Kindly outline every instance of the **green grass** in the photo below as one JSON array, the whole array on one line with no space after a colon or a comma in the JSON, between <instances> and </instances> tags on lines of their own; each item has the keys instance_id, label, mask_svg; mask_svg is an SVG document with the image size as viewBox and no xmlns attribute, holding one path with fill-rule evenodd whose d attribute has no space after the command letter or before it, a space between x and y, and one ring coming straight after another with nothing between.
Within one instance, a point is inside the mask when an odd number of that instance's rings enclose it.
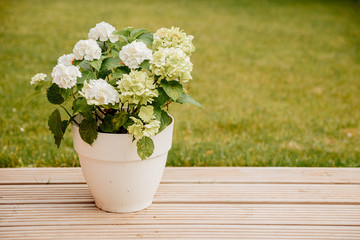
<instances>
[{"instance_id":1,"label":"green grass","mask_svg":"<svg viewBox=\"0 0 360 240\"><path fill-rule=\"evenodd\" d=\"M28 80L37 72L46 72L49 76L58 56L71 52L74 45L79 39L85 39L90 28L103 19L118 28L129 26L149 28L155 30L161 27L178 26L196 37L194 43L197 48L191 59L194 65L191 95L204 105L203 109L192 106L172 106L171 112L175 119L175 129L172 149L169 154L168 166L313 166L330 167L337 166L360 167L360 32L359 3L347 1L233 1L228 0L210 1L88 1L35 1L1 0L0 5L0 111L0 167L43 166L79 166L78 159L73 149L71 133L67 132L63 146L57 149L47 128L47 118L53 107L48 104L44 97L36 98L29 102L24 98L33 92Z\"/></svg>"}]
</instances>

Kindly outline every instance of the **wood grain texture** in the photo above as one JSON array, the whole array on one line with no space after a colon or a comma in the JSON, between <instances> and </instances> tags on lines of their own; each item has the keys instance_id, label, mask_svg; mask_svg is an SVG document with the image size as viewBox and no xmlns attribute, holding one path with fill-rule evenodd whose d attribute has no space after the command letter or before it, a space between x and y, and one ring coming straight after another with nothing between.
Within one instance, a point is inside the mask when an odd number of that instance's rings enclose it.
<instances>
[{"instance_id":1,"label":"wood grain texture","mask_svg":"<svg viewBox=\"0 0 360 240\"><path fill-rule=\"evenodd\" d=\"M360 226L360 206L336 205L309 205L277 204L266 205L262 204L155 204L144 210L134 213L121 214L121 215L102 211L96 208L94 204L57 204L13 205L0 205L1 227L22 226L77 225L120 225L143 224L204 225L251 225L255 224L268 225L306 225L329 226Z\"/></svg>"},{"instance_id":2,"label":"wood grain texture","mask_svg":"<svg viewBox=\"0 0 360 240\"><path fill-rule=\"evenodd\" d=\"M72 226L37 226L15 227L4 227L0 229L2 235L2 239L25 239L29 240L54 239L203 239L265 239L323 239L329 240L333 239L342 240L358 240L360 237L360 227L344 226L335 227L333 226L283 226L261 225L190 225L170 225L94 225Z\"/></svg>"},{"instance_id":3,"label":"wood grain texture","mask_svg":"<svg viewBox=\"0 0 360 240\"><path fill-rule=\"evenodd\" d=\"M324 204L360 204L360 185L354 185L314 184L233 184L180 184L160 184L154 199L154 203L270 203L283 203ZM0 204L23 204L46 203L93 203L93 198L86 184L59 184L53 185L0 185Z\"/></svg>"},{"instance_id":4,"label":"wood grain texture","mask_svg":"<svg viewBox=\"0 0 360 240\"><path fill-rule=\"evenodd\" d=\"M276 167L257 168L255 167L196 167L191 168L181 167L169 167L165 169L162 181L164 183L257 183L271 183L314 184L360 184L360 168L298 168ZM85 183L82 173L80 168L66 168L66 172L63 168L10 168L6 169L0 169L0 184L63 184L70 183L77 184Z\"/></svg>"},{"instance_id":5,"label":"wood grain texture","mask_svg":"<svg viewBox=\"0 0 360 240\"><path fill-rule=\"evenodd\" d=\"M0 169L0 239L180 239L339 239L343 240L360 239L360 169L347 168L222 168L166 168L163 180L155 196L154 202L149 208L139 212L123 214L107 213L96 208L91 194L79 168L38 168Z\"/></svg>"}]
</instances>

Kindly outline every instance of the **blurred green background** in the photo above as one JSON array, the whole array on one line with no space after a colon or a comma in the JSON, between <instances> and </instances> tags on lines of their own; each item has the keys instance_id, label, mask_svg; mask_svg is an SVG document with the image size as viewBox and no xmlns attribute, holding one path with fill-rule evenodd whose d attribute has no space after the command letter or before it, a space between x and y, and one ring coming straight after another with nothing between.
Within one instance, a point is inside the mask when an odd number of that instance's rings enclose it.
<instances>
[{"instance_id":1,"label":"blurred green background","mask_svg":"<svg viewBox=\"0 0 360 240\"><path fill-rule=\"evenodd\" d=\"M67 132L60 150L56 148L47 126L47 117L53 108L43 96L27 101L33 91L29 83L31 77L39 72L50 74L59 56L72 52L73 47L78 40L87 38L88 30L101 21L106 21L118 29L129 26L156 30L162 27L176 26L195 36L194 43L197 49L192 56L194 67L191 95L202 104L204 108L182 105L171 106L171 113L175 118L175 129L172 149L169 154L168 166L331 166L360 167L360 5L353 1L237 1L233 0L201 1L196 0L182 1L92 1L88 0L76 1L25 1L0 1L0 111L0 167L79 166L78 159L73 149L71 131Z\"/></svg>"}]
</instances>

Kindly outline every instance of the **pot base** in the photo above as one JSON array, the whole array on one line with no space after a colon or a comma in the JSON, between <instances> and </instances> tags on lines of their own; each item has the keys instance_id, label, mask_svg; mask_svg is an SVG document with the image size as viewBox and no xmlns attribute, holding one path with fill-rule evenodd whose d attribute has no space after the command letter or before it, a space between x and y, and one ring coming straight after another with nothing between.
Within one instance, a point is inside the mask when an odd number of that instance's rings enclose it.
<instances>
[{"instance_id":1,"label":"pot base","mask_svg":"<svg viewBox=\"0 0 360 240\"><path fill-rule=\"evenodd\" d=\"M95 201L95 206L101 210L112 213L126 213L137 212L145 209L151 206L153 199L150 201L146 202L142 204L138 204L133 206L126 206L126 208L122 205L111 207L107 206L103 206Z\"/></svg>"}]
</instances>

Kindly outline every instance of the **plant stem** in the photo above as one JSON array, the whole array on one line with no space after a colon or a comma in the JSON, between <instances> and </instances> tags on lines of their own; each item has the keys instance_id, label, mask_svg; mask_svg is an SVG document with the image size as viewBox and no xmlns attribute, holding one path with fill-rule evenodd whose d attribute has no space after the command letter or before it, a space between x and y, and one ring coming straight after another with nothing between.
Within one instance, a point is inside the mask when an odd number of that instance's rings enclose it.
<instances>
[{"instance_id":1,"label":"plant stem","mask_svg":"<svg viewBox=\"0 0 360 240\"><path fill-rule=\"evenodd\" d=\"M70 117L70 118L74 118L73 117L67 110L63 105L60 105ZM74 119L73 120L79 127L79 123Z\"/></svg>"},{"instance_id":2,"label":"plant stem","mask_svg":"<svg viewBox=\"0 0 360 240\"><path fill-rule=\"evenodd\" d=\"M77 94L78 92L76 89L75 93L72 91L72 96L74 99L75 101L76 99L75 94Z\"/></svg>"},{"instance_id":3,"label":"plant stem","mask_svg":"<svg viewBox=\"0 0 360 240\"><path fill-rule=\"evenodd\" d=\"M106 115L106 113L98 106L96 106L99 111L104 115Z\"/></svg>"},{"instance_id":4,"label":"plant stem","mask_svg":"<svg viewBox=\"0 0 360 240\"><path fill-rule=\"evenodd\" d=\"M164 106L164 107L168 107L168 104L169 106L172 102L173 101L168 101Z\"/></svg>"},{"instance_id":5,"label":"plant stem","mask_svg":"<svg viewBox=\"0 0 360 240\"><path fill-rule=\"evenodd\" d=\"M101 123L104 119L98 114L97 109L96 107L95 112L95 116L97 121L100 120L101 120ZM104 115L105 115L105 114L104 113Z\"/></svg>"},{"instance_id":6,"label":"plant stem","mask_svg":"<svg viewBox=\"0 0 360 240\"><path fill-rule=\"evenodd\" d=\"M106 52L107 48L106 41L104 41L104 52Z\"/></svg>"}]
</instances>

